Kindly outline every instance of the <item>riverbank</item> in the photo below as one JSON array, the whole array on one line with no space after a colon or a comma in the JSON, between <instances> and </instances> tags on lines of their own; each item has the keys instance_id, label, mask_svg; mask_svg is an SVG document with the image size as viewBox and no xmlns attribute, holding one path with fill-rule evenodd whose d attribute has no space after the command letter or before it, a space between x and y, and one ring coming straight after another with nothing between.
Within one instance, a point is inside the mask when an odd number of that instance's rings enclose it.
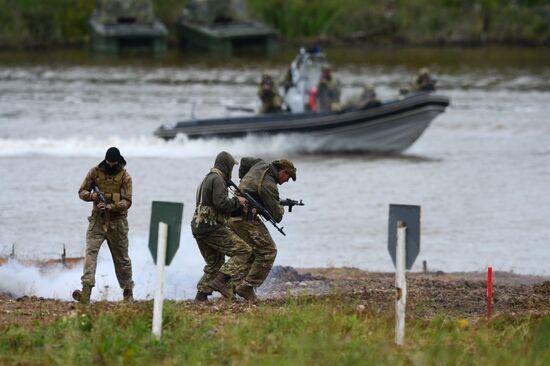
<instances>
[{"instance_id":1,"label":"riverbank","mask_svg":"<svg viewBox=\"0 0 550 366\"><path fill-rule=\"evenodd\" d=\"M384 314L392 311L395 292L395 273L368 272L353 268L332 268L298 269L286 266L275 266L264 284L257 292L260 301L259 305L278 308L289 302L295 301L322 302L333 299L352 304L368 312ZM463 272L447 273L439 271L425 273L413 272L407 273L407 298L408 314L419 319L432 319L441 316L457 319L462 318L477 320L486 318L486 274L479 272ZM493 311L496 316L514 316L518 314L527 314L550 315L550 278L532 275L520 275L508 272L495 271L493 275ZM69 312L81 309L77 303L71 301L67 302L31 296L15 298L8 293L2 293L0 297L0 328L14 326L26 326L35 322L43 322L48 323L64 316ZM235 308L237 312L247 312L249 307L256 308L241 299L232 303L214 295L207 304L195 304L191 301L171 301L173 305L205 312L217 311L225 307ZM116 302L100 301L92 303L91 308L114 308L122 306ZM150 301L137 301L136 306L149 306ZM43 318L44 313L50 315Z\"/></svg>"},{"instance_id":2,"label":"riverbank","mask_svg":"<svg viewBox=\"0 0 550 366\"><path fill-rule=\"evenodd\" d=\"M393 1L383 1L366 4L363 0L346 0L335 2L331 0L317 0L314 7L308 0L287 1L273 0L249 0L248 8L253 17L260 19L277 29L284 42L296 43L341 45L358 44L373 46L483 46L496 45L533 46L550 45L550 5L541 0L511 2L502 0L466 2L417 0L397 4ZM94 2L85 0L45 0L40 2L0 0L0 49L39 49L57 47L80 47L87 44L89 37L87 21L95 6ZM175 23L186 1L168 0L157 0L155 4L156 15L169 29L169 44L173 47L177 46Z\"/></svg>"},{"instance_id":3,"label":"riverbank","mask_svg":"<svg viewBox=\"0 0 550 366\"><path fill-rule=\"evenodd\" d=\"M550 361L550 284L546 278L495 272L493 320L487 322L484 273L408 273L408 282L406 347L394 347L393 283L394 278L392 273L370 273L351 268L331 268L296 270L290 267L275 267L272 276L259 293L262 301L254 306L243 301L231 302L218 298L206 304L197 304L190 301L166 301L164 309L163 339L157 342L151 335L152 301L140 301L131 305L102 301L84 307L75 303L32 297L14 299L4 295L0 297L0 362L7 364L23 363L31 365L54 364L192 364L355 364L404 365L457 364L542 365Z\"/></svg>"},{"instance_id":4,"label":"riverbank","mask_svg":"<svg viewBox=\"0 0 550 366\"><path fill-rule=\"evenodd\" d=\"M310 40L315 43L330 44L353 44L415 46L461 46L518 45L530 46L541 45L550 45L550 5L543 1L527 1L513 2L500 0L492 1L477 0L468 2L437 0L416 0L403 2L383 1L365 3L361 0L347 0L335 2L330 0L316 0L316 6L311 6L309 1L305 0L282 2L278 1L250 0L249 4L254 13L273 26L288 40Z\"/></svg>"}]
</instances>

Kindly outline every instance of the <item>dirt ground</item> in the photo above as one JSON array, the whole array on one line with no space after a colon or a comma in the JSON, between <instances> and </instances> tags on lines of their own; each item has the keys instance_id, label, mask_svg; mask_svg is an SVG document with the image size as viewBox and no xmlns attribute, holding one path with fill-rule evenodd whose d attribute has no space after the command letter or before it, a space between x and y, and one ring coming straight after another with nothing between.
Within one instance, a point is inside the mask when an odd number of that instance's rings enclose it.
<instances>
[{"instance_id":1,"label":"dirt ground","mask_svg":"<svg viewBox=\"0 0 550 366\"><path fill-rule=\"evenodd\" d=\"M379 273L367 272L352 268L295 269L291 267L276 266L262 287L257 291L262 303L273 307L281 306L287 297L302 296L311 296L320 298L337 297L367 311L386 313L392 311L395 297L395 275L391 273ZM455 273L430 272L428 273L407 273L407 312L412 316L429 319L437 315L441 315L459 318L482 318L486 316L487 309L486 286L486 273ZM498 315L550 314L550 279L542 277L521 275L505 272L493 272L493 314ZM75 303L34 297L13 298L0 294L0 329L12 326L31 326L47 323L65 316L72 316L78 313L80 305ZM208 304L196 304L191 301L184 301L185 307L194 312L229 312L236 314L249 311L254 306L240 300L229 304L224 299L212 299ZM98 302L91 305L92 311L104 312L126 305L110 302ZM151 301L138 301L134 306L148 306Z\"/></svg>"}]
</instances>

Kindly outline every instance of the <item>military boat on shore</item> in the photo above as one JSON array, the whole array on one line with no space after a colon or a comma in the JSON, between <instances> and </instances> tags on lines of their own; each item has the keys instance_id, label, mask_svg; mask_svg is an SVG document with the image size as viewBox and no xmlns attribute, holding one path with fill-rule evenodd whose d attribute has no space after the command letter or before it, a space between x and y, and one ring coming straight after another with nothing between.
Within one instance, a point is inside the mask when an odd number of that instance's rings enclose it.
<instances>
[{"instance_id":1,"label":"military boat on shore","mask_svg":"<svg viewBox=\"0 0 550 366\"><path fill-rule=\"evenodd\" d=\"M269 55L275 54L278 49L277 32L265 24L249 18L246 9L246 2L242 0L192 0L184 9L176 25L181 48L201 50L222 56L230 56L240 51L249 52L257 52Z\"/></svg>"},{"instance_id":2,"label":"military boat on shore","mask_svg":"<svg viewBox=\"0 0 550 366\"><path fill-rule=\"evenodd\" d=\"M93 52L115 54L129 50L133 51L138 50L158 54L166 51L166 39L168 32L165 26L155 18L151 0L97 0L96 8L89 21L91 32L90 47Z\"/></svg>"}]
</instances>

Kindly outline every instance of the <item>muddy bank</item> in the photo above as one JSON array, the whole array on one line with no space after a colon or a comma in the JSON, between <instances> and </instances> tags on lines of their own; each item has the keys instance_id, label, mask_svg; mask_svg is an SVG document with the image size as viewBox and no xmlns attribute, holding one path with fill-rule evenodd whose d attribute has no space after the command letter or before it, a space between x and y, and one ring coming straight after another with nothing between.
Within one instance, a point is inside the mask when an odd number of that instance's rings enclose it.
<instances>
[{"instance_id":1,"label":"muddy bank","mask_svg":"<svg viewBox=\"0 0 550 366\"><path fill-rule=\"evenodd\" d=\"M393 305L395 275L391 273L375 273L362 271L352 268L327 268L323 269L294 269L296 280L292 276L292 269L281 272L281 276L271 281L269 286L260 289L259 295L265 298L276 298L282 296L311 295L326 296L343 296L360 303L373 310L383 312L391 310ZM407 273L408 310L417 317L430 318L439 314L457 317L484 317L486 313L486 273L474 272L451 273L437 272ZM548 278L504 272L493 272L493 312L510 315L529 312L536 313L550 312L550 282Z\"/></svg>"},{"instance_id":2,"label":"muddy bank","mask_svg":"<svg viewBox=\"0 0 550 366\"><path fill-rule=\"evenodd\" d=\"M262 304L275 307L283 306L289 298L304 297L316 302L332 298L374 313L389 313L393 311L393 301L395 294L393 273L373 273L351 268L296 269L289 267L276 266L265 284L257 291ZM408 273L408 316L429 319L439 315L457 318L482 318L486 316L486 273L469 272L465 273L438 273ZM550 282L548 278L522 275L505 272L495 272L493 289L494 303L493 311L496 316L501 315L550 314ZM0 328L16 325L21 326L31 326L38 323L48 323L63 317L76 316L81 308L79 304L35 297L12 298L5 294L0 296ZM191 301L182 302L185 309L197 312L227 312L236 313L250 311L251 305L243 301L229 302L216 297L207 304L196 304ZM90 307L91 311L103 312L129 306L122 303L106 302L94 302ZM152 301L139 301L130 306L152 307Z\"/></svg>"}]
</instances>

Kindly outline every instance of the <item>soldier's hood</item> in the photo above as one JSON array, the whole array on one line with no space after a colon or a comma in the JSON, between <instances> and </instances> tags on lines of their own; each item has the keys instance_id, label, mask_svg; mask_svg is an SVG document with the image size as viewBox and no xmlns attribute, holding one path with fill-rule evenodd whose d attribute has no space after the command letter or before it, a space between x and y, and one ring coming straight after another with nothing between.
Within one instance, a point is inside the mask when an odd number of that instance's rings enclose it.
<instances>
[{"instance_id":1,"label":"soldier's hood","mask_svg":"<svg viewBox=\"0 0 550 366\"><path fill-rule=\"evenodd\" d=\"M255 164L261 161L262 161L262 159L253 157L242 157L241 160L239 168L239 179L242 179Z\"/></svg>"},{"instance_id":2,"label":"soldier's hood","mask_svg":"<svg viewBox=\"0 0 550 366\"><path fill-rule=\"evenodd\" d=\"M107 172L107 165L105 159L98 164L98 167L101 171L106 172ZM124 169L126 162L124 158L122 156L121 159L119 162L119 168L116 173L117 173Z\"/></svg>"},{"instance_id":3,"label":"soldier's hood","mask_svg":"<svg viewBox=\"0 0 550 366\"><path fill-rule=\"evenodd\" d=\"M214 167L218 169L226 175L226 179L230 179L231 177L232 170L234 166L234 165L238 164L237 162L230 153L223 151L217 155L217 156L215 160Z\"/></svg>"}]
</instances>

